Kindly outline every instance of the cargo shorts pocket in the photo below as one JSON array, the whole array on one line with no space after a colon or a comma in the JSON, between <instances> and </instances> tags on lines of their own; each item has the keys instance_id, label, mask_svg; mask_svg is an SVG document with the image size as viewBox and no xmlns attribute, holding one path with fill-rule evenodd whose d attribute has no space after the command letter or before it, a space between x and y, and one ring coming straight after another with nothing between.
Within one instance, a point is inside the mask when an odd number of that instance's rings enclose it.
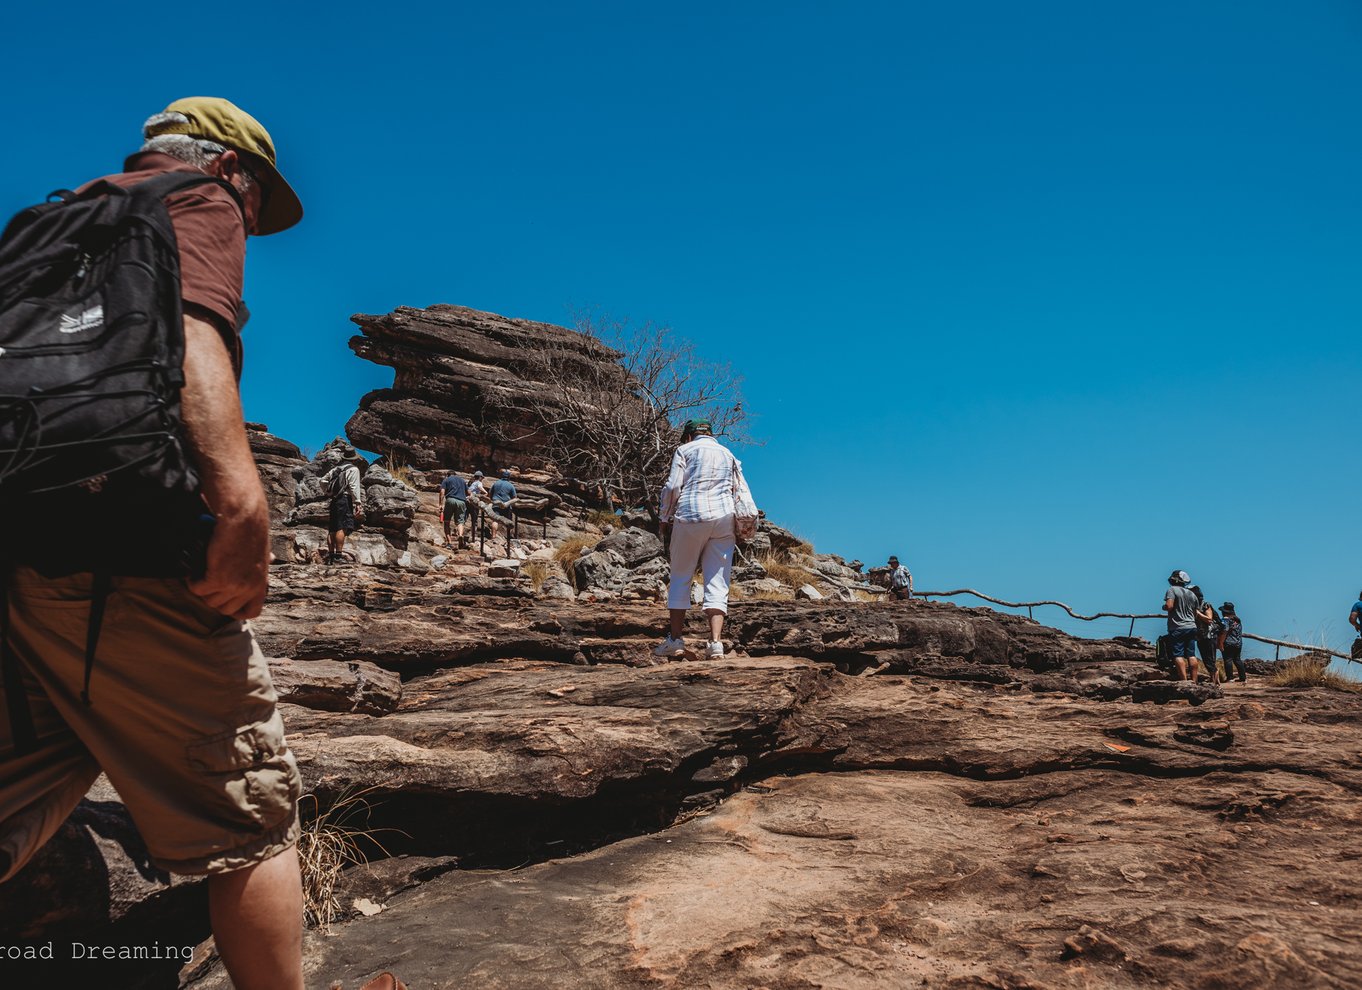
<instances>
[{"instance_id":1,"label":"cargo shorts pocket","mask_svg":"<svg viewBox=\"0 0 1362 990\"><path fill-rule=\"evenodd\" d=\"M200 739L185 748L190 768L226 802L218 806L234 822L263 831L277 827L291 819L302 788L294 757L285 744L282 719L276 710L269 719L236 731Z\"/></svg>"}]
</instances>

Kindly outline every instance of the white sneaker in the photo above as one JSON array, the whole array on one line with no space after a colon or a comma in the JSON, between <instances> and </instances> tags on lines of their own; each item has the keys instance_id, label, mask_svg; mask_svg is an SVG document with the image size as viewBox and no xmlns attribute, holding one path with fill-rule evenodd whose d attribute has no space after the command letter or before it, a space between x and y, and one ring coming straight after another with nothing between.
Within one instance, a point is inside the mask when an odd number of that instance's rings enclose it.
<instances>
[{"instance_id":1,"label":"white sneaker","mask_svg":"<svg viewBox=\"0 0 1362 990\"><path fill-rule=\"evenodd\" d=\"M653 650L653 655L659 657L671 657L680 655L685 652L685 645L684 638L680 639L673 639L669 634L664 641Z\"/></svg>"},{"instance_id":2,"label":"white sneaker","mask_svg":"<svg viewBox=\"0 0 1362 990\"><path fill-rule=\"evenodd\" d=\"M724 650L723 643L719 641L711 641L708 645L707 654L707 658L712 659L720 659L724 657Z\"/></svg>"}]
</instances>

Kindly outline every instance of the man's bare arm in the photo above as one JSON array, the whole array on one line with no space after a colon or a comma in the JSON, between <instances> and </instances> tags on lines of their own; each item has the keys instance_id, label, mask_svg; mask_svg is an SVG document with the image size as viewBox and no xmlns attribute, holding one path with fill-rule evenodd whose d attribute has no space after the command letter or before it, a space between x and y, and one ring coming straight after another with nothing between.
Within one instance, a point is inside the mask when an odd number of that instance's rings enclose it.
<instances>
[{"instance_id":1,"label":"man's bare arm","mask_svg":"<svg viewBox=\"0 0 1362 990\"><path fill-rule=\"evenodd\" d=\"M254 618L262 609L268 582L269 546L269 521L267 504L246 436L239 396L231 362L217 328L203 320L188 314L183 318L186 338L182 414L189 446L200 473L204 497L217 520L208 548L206 573L201 580L190 582L190 589L215 610L237 619Z\"/></svg>"}]
</instances>

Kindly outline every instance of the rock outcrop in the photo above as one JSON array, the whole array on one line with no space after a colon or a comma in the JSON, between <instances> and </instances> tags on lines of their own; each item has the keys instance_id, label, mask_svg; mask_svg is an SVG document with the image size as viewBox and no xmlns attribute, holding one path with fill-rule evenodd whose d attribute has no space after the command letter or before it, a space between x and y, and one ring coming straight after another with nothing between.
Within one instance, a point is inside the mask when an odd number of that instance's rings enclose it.
<instances>
[{"instance_id":1,"label":"rock outcrop","mask_svg":"<svg viewBox=\"0 0 1362 990\"><path fill-rule=\"evenodd\" d=\"M307 938L308 987L352 986L387 967L417 986L906 986L1221 986L1343 986L1362 976L1351 934L1362 917L1341 863L1351 862L1349 821L1362 811L1362 705L1349 693L1236 685L1194 696L1160 676L1147 645L1078 639L1018 616L931 602L760 601L735 603L724 660L655 664L649 651L666 617L657 605L545 603L514 578L495 578L282 564L257 633L276 661L287 727L308 789L322 806L362 790L372 829L392 857L347 875L336 932ZM150 871L115 794L99 791L11 890L0 911L6 930L30 940L69 930L92 942L134 944L165 931L191 943L207 935L202 887ZM622 560L654 560L651 542L625 530L607 548ZM96 874L112 893L105 898L71 897L71 877ZM149 962L119 985L164 986L168 977ZM210 968L185 986L226 987L223 974ZM1155 705L1135 700L1152 685L1168 685Z\"/></svg>"},{"instance_id":2,"label":"rock outcrop","mask_svg":"<svg viewBox=\"0 0 1362 990\"><path fill-rule=\"evenodd\" d=\"M1362 984L1353 828L1362 810L1362 694L1270 687L1259 677L1224 687L1167 681L1143 640L1081 640L1017 615L935 602L885 600L880 570L820 552L767 520L738 560L723 659L655 659L669 568L663 544L643 514L589 512L590 494L546 471L517 478L524 508L518 534L457 551L443 547L436 487L445 466L540 465L533 429L534 364L524 354L544 341L584 362L614 361L610 351L562 328L443 306L358 318L357 354L397 369L394 388L367 395L348 427L353 441L396 458L376 465L339 439L313 459L257 426L249 434L270 502L277 560L265 613L253 624L272 667L315 828L357 794L364 814L344 824L371 864L349 868L336 885L339 923L305 938L307 987L354 986L388 968L417 988L899 988L1342 988ZM142 958L110 971L0 959L14 984L228 988L208 936L205 884L155 870L116 792L102 779L54 839L4 891L0 920L7 944L196 945L195 960ZM348 543L367 567L316 564L327 516L320 475L343 460L363 471L365 524ZM690 641L707 639L693 611Z\"/></svg>"},{"instance_id":3,"label":"rock outcrop","mask_svg":"<svg viewBox=\"0 0 1362 990\"><path fill-rule=\"evenodd\" d=\"M595 339L559 326L510 318L453 305L436 305L423 309L401 307L386 315L356 315L351 318L363 331L349 342L359 357L395 369L394 386L366 394L346 427L348 436L358 447L388 455L420 469L452 467L489 469L512 465L529 468L544 467L539 429L545 409L552 414L552 394L545 394L536 354L551 346L558 361L616 365L618 354Z\"/></svg>"}]
</instances>

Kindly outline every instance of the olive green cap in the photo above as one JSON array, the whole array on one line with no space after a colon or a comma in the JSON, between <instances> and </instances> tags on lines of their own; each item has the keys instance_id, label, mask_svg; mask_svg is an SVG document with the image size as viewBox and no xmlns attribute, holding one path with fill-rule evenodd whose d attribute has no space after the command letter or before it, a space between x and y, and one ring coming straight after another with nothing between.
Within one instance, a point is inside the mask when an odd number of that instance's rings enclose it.
<instances>
[{"instance_id":1,"label":"olive green cap","mask_svg":"<svg viewBox=\"0 0 1362 990\"><path fill-rule=\"evenodd\" d=\"M287 229L302 220L303 208L296 193L278 170L274 144L268 132L256 119L226 99L215 97L189 97L172 102L164 113L177 113L188 119L184 122L164 121L144 130L144 137L150 138L165 134L183 134L213 141L231 148L247 156L247 166L259 177L264 195L256 233L266 235Z\"/></svg>"}]
</instances>

